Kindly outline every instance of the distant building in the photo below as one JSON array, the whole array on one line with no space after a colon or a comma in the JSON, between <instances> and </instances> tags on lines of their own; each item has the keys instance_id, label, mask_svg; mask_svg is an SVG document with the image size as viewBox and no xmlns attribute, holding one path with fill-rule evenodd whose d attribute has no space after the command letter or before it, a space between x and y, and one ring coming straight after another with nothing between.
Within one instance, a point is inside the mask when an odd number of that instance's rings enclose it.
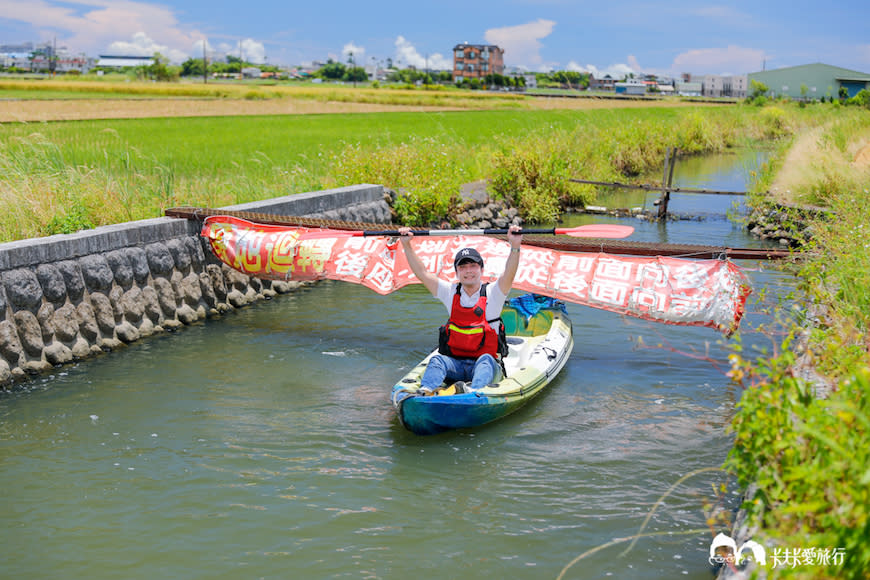
<instances>
[{"instance_id":1,"label":"distant building","mask_svg":"<svg viewBox=\"0 0 870 580\"><path fill-rule=\"evenodd\" d=\"M738 98L745 98L748 94L748 75L738 75L732 77L731 96Z\"/></svg>"},{"instance_id":2,"label":"distant building","mask_svg":"<svg viewBox=\"0 0 870 580\"><path fill-rule=\"evenodd\" d=\"M677 94L681 96L701 96L703 84L702 82L696 82L676 81L674 88Z\"/></svg>"},{"instance_id":3,"label":"distant building","mask_svg":"<svg viewBox=\"0 0 870 580\"><path fill-rule=\"evenodd\" d=\"M704 96L713 97L723 97L724 77L717 75L704 75L702 83L702 92Z\"/></svg>"},{"instance_id":4,"label":"distant building","mask_svg":"<svg viewBox=\"0 0 870 580\"><path fill-rule=\"evenodd\" d=\"M87 73L94 64L94 60L83 54L71 55L65 46L57 47L50 43L45 43L37 45L29 42L16 45L0 45L0 66L7 68L14 67L24 71L50 73L65 73L74 72Z\"/></svg>"},{"instance_id":5,"label":"distant building","mask_svg":"<svg viewBox=\"0 0 870 580\"><path fill-rule=\"evenodd\" d=\"M645 95L647 91L647 86L645 82L634 78L629 78L624 81L614 83L613 87L616 94L633 95Z\"/></svg>"},{"instance_id":6,"label":"distant building","mask_svg":"<svg viewBox=\"0 0 870 580\"><path fill-rule=\"evenodd\" d=\"M589 80L589 90L596 90L613 91L616 80L608 74L601 78L595 78L595 76L590 73Z\"/></svg>"},{"instance_id":7,"label":"distant building","mask_svg":"<svg viewBox=\"0 0 870 580\"><path fill-rule=\"evenodd\" d=\"M704 96L713 97L725 97L744 98L746 95L746 88L748 84L746 75L729 76L713 75L705 75L703 78L702 92Z\"/></svg>"},{"instance_id":8,"label":"distant building","mask_svg":"<svg viewBox=\"0 0 870 580\"><path fill-rule=\"evenodd\" d=\"M96 65L98 67L122 69L127 67L146 66L152 65L155 62L153 56L140 56L108 55L100 55Z\"/></svg>"},{"instance_id":9,"label":"distant building","mask_svg":"<svg viewBox=\"0 0 870 580\"><path fill-rule=\"evenodd\" d=\"M34 54L30 59L30 70L33 72L44 72L69 73L75 71L81 73L88 73L94 64L94 61L83 54L76 56L65 54L59 54L53 59L48 56L40 54Z\"/></svg>"},{"instance_id":10,"label":"distant building","mask_svg":"<svg viewBox=\"0 0 870 580\"><path fill-rule=\"evenodd\" d=\"M701 96L717 98L723 97L738 98L745 98L747 94L746 90L748 83L747 75L697 75L689 73L683 73L680 81L675 82L675 90L680 94L686 96Z\"/></svg>"},{"instance_id":11,"label":"distant building","mask_svg":"<svg viewBox=\"0 0 870 580\"><path fill-rule=\"evenodd\" d=\"M464 43L455 46L453 50L453 77L455 82L465 79L481 79L490 74L504 74L504 63L503 58L504 50L495 45L473 45Z\"/></svg>"},{"instance_id":12,"label":"distant building","mask_svg":"<svg viewBox=\"0 0 870 580\"><path fill-rule=\"evenodd\" d=\"M786 96L795 99L819 99L823 97L837 97L841 87L845 88L850 98L862 90L866 89L870 90L870 74L820 63L802 65L752 73L748 75L749 81L755 80L767 86L769 90L768 95L774 97Z\"/></svg>"},{"instance_id":13,"label":"distant building","mask_svg":"<svg viewBox=\"0 0 870 580\"><path fill-rule=\"evenodd\" d=\"M4 68L16 68L22 70L30 71L30 52L4 52L0 52L0 65Z\"/></svg>"}]
</instances>

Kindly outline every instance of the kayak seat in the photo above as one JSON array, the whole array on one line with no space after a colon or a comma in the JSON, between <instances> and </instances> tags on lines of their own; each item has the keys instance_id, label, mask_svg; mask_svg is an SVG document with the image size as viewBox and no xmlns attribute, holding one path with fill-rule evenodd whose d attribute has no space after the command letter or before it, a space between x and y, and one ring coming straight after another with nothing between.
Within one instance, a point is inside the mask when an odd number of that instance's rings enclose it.
<instances>
[{"instance_id":1,"label":"kayak seat","mask_svg":"<svg viewBox=\"0 0 870 580\"><path fill-rule=\"evenodd\" d=\"M527 330L529 331L529 335L534 336L545 334L549 331L553 323L554 317L554 312L551 310L541 310L527 322Z\"/></svg>"},{"instance_id":2,"label":"kayak seat","mask_svg":"<svg viewBox=\"0 0 870 580\"><path fill-rule=\"evenodd\" d=\"M502 322L504 325L505 333L508 335L512 335L521 334L520 330L525 327L525 323L521 318L516 310L512 308L504 308L501 315Z\"/></svg>"},{"instance_id":3,"label":"kayak seat","mask_svg":"<svg viewBox=\"0 0 870 580\"><path fill-rule=\"evenodd\" d=\"M515 309L510 307L503 308L501 317L505 328L506 335L525 336L535 336L547 333L551 327L554 317L553 311L548 309L541 310L534 316L528 320Z\"/></svg>"}]
</instances>

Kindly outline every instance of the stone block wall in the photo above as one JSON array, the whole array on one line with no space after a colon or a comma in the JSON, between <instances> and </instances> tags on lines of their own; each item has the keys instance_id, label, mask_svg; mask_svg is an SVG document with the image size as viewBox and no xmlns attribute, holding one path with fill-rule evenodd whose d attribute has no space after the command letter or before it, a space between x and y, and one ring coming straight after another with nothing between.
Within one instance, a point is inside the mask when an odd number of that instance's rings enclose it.
<instances>
[{"instance_id":1,"label":"stone block wall","mask_svg":"<svg viewBox=\"0 0 870 580\"><path fill-rule=\"evenodd\" d=\"M5 386L61 365L113 350L160 332L173 331L250 303L294 290L300 283L256 279L240 273L218 262L199 235L200 224L181 219L161 218L103 227L78 233L0 244L0 385ZM224 209L379 223L389 222L390 211L381 186L362 185L295 196Z\"/></svg>"}]
</instances>

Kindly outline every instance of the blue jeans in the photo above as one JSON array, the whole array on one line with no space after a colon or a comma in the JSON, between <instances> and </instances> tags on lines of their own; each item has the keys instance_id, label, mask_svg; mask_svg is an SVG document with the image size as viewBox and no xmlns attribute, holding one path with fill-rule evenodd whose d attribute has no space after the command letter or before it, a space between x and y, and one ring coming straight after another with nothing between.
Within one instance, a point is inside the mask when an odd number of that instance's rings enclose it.
<instances>
[{"instance_id":1,"label":"blue jeans","mask_svg":"<svg viewBox=\"0 0 870 580\"><path fill-rule=\"evenodd\" d=\"M497 376L500 376L500 365L492 355L485 354L476 359L459 359L436 353L430 360L421 380L421 387L436 390L446 379L450 382L461 381L469 382L472 390L480 389L493 382Z\"/></svg>"}]
</instances>

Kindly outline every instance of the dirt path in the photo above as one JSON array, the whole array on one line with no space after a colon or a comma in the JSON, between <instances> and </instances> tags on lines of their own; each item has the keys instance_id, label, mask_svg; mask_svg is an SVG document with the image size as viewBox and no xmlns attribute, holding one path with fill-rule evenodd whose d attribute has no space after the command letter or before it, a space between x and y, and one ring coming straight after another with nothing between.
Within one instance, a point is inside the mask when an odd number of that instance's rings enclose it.
<instances>
[{"instance_id":1,"label":"dirt path","mask_svg":"<svg viewBox=\"0 0 870 580\"><path fill-rule=\"evenodd\" d=\"M809 169L810 161L818 155L818 140L823 131L823 127L817 127L800 136L792 146L783 161L782 166L772 183L769 190L775 201L788 203L792 203L796 201L795 191L798 186L805 181L805 177Z\"/></svg>"},{"instance_id":2,"label":"dirt path","mask_svg":"<svg viewBox=\"0 0 870 580\"><path fill-rule=\"evenodd\" d=\"M819 164L831 166L849 164L857 171L866 171L870 166L870 133L866 133L864 137L849 145L845 160L822 144L821 138L827 127L816 127L800 136L788 152L779 171L770 188L771 195L776 201L788 203L800 202L797 192L817 177Z\"/></svg>"},{"instance_id":3,"label":"dirt path","mask_svg":"<svg viewBox=\"0 0 870 580\"><path fill-rule=\"evenodd\" d=\"M870 143L867 143L859 150L853 162L853 165L858 168L863 168L870 167Z\"/></svg>"},{"instance_id":4,"label":"dirt path","mask_svg":"<svg viewBox=\"0 0 870 580\"><path fill-rule=\"evenodd\" d=\"M320 101L287 98L262 100L175 98L120 99L18 100L0 100L0 122L34 122L157 117L275 115L343 113L412 112L466 110L466 108ZM586 109L668 107L696 106L689 102L635 101L619 101L595 99L531 98L524 103L531 109L545 110L560 109Z\"/></svg>"},{"instance_id":5,"label":"dirt path","mask_svg":"<svg viewBox=\"0 0 870 580\"><path fill-rule=\"evenodd\" d=\"M329 102L289 99L245 100L189 99L159 98L155 99L98 99L64 100L18 100L0 101L0 122L33 122L98 119L194 116L271 115L340 113L359 113L393 111L413 111L452 110L448 108L394 105L389 106L363 103Z\"/></svg>"}]
</instances>

